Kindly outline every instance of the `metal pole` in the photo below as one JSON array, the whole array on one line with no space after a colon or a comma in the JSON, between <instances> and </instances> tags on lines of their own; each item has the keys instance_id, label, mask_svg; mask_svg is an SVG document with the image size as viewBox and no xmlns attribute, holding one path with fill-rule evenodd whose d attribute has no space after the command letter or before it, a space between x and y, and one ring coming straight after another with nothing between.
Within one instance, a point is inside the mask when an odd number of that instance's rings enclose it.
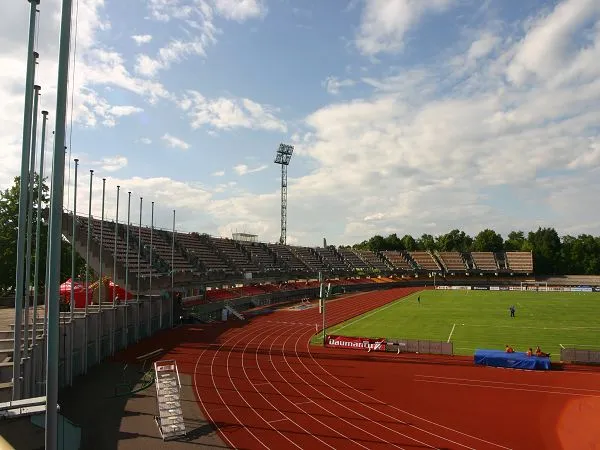
<instances>
[{"instance_id":1,"label":"metal pole","mask_svg":"<svg viewBox=\"0 0 600 450\"><path fill-rule=\"evenodd\" d=\"M125 278L125 298L124 321L124 327L123 342L125 348L128 344L128 308L127 299L129 291L129 241L130 223L131 191L128 191L128 210L127 214L126 235L126 248L125 271L126 269Z\"/></svg>"},{"instance_id":2,"label":"metal pole","mask_svg":"<svg viewBox=\"0 0 600 450\"><path fill-rule=\"evenodd\" d=\"M77 199L78 177L78 167L79 159L74 159L75 164L74 169L74 192L73 203L72 228L71 251L71 281L69 309L71 333L69 359L70 363L69 368L69 381L71 385L73 381L74 345L74 331L75 327L74 316L75 303L74 288L74 284L76 277L76 254L75 243L77 227Z\"/></svg>"},{"instance_id":3,"label":"metal pole","mask_svg":"<svg viewBox=\"0 0 600 450\"><path fill-rule=\"evenodd\" d=\"M40 158L38 192L36 218L36 234L34 272L34 287L33 310L32 337L32 347L36 348L37 342L37 312L38 306L39 284L40 251L41 241L42 200L43 196L44 164L45 141L47 120L48 111L42 111L43 120L42 127L41 145ZM34 395L37 396L39 395L38 381L37 377L39 368L36 356L34 367Z\"/></svg>"},{"instance_id":4,"label":"metal pole","mask_svg":"<svg viewBox=\"0 0 600 450\"><path fill-rule=\"evenodd\" d=\"M75 164L74 171L74 196L72 228L71 255L71 278L70 301L70 319L72 323L74 319L74 310L75 306L74 299L74 283L76 275L76 255L75 244L77 225L77 203L78 167L79 159L74 159Z\"/></svg>"},{"instance_id":5,"label":"metal pole","mask_svg":"<svg viewBox=\"0 0 600 450\"><path fill-rule=\"evenodd\" d=\"M96 360L99 364L100 360L101 362L103 325L102 316L103 318L102 306L104 282L103 271L103 253L104 249L103 244L103 236L105 209L105 196L106 178L102 178L102 198L101 217L100 240L99 267L99 294L98 298L99 306L99 313L97 321L97 331L96 354Z\"/></svg>"},{"instance_id":6,"label":"metal pole","mask_svg":"<svg viewBox=\"0 0 600 450\"><path fill-rule=\"evenodd\" d=\"M32 345L36 345L37 321L37 312L39 289L39 266L41 237L42 206L44 171L44 163L45 141L47 119L48 111L42 111L43 120L42 127L41 148L39 172L39 177L37 205L36 226L35 264L34 267L34 289L33 308L34 312L33 316L32 333Z\"/></svg>"},{"instance_id":7,"label":"metal pole","mask_svg":"<svg viewBox=\"0 0 600 450\"><path fill-rule=\"evenodd\" d=\"M63 203L65 155L64 151L68 82L70 32L71 26L72 0L63 0L62 7L60 43L57 89L56 120L55 124L56 136L56 142L54 150L53 173L53 185L49 232L50 242L50 258L49 263L51 267L49 287L48 334L47 367L47 384L45 436L45 450L56 450L58 445L57 435L58 425L57 419L58 393L59 332L59 297Z\"/></svg>"},{"instance_id":8,"label":"metal pole","mask_svg":"<svg viewBox=\"0 0 600 450\"><path fill-rule=\"evenodd\" d=\"M175 239L175 230L176 212L177 211L173 210L173 216L172 239L172 244L171 267L171 300L170 323L171 329L174 325L174 261Z\"/></svg>"},{"instance_id":9,"label":"metal pole","mask_svg":"<svg viewBox=\"0 0 600 450\"><path fill-rule=\"evenodd\" d=\"M141 247L142 243L141 238L142 218L143 198L144 197L140 197L139 223L138 232L138 243L137 266L137 286L136 301L137 319L135 322L135 337L136 343L139 339L139 324L140 316L139 318L140 286L141 260Z\"/></svg>"},{"instance_id":10,"label":"metal pole","mask_svg":"<svg viewBox=\"0 0 600 450\"><path fill-rule=\"evenodd\" d=\"M12 399L17 400L21 398L21 342L22 312L24 293L24 282L27 202L28 172L31 138L33 90L35 78L35 67L38 54L33 51L35 41L37 2L30 0L29 35L28 42L24 115L22 140L22 155L20 177L20 185L17 246L16 280L15 289L15 326L13 354L13 386Z\"/></svg>"},{"instance_id":11,"label":"metal pole","mask_svg":"<svg viewBox=\"0 0 600 450\"><path fill-rule=\"evenodd\" d=\"M29 333L31 285L31 259L33 235L33 218L35 174L35 164L37 140L37 121L40 91L41 87L34 84L34 100L32 126L32 132L30 154L30 167L28 181L27 230L25 274L25 303L23 335L24 343L24 352L23 357L29 358ZM23 394L29 395L28 391Z\"/></svg>"},{"instance_id":12,"label":"metal pole","mask_svg":"<svg viewBox=\"0 0 600 450\"><path fill-rule=\"evenodd\" d=\"M93 179L94 170L90 168L89 197L88 211L87 232L86 255L85 288L84 319L84 335L83 344L84 348L83 355L83 374L87 373L88 361L88 314L89 292L89 272L90 266L89 262L90 256L91 232L92 210Z\"/></svg>"},{"instance_id":13,"label":"metal pole","mask_svg":"<svg viewBox=\"0 0 600 450\"><path fill-rule=\"evenodd\" d=\"M116 279L117 251L117 240L118 234L119 212L120 186L117 186L116 213L115 220L114 239L113 262L113 271L112 275L113 289L113 296L112 301L113 311L113 315L111 323L111 355L114 355L115 349L115 341L116 319L116 312L115 308L116 304Z\"/></svg>"},{"instance_id":14,"label":"metal pole","mask_svg":"<svg viewBox=\"0 0 600 450\"><path fill-rule=\"evenodd\" d=\"M152 323L151 325L152 319L152 295L153 261L153 239L154 217L154 201L151 204L151 219L150 242L150 257L151 271L149 281L149 292L150 294L148 318L148 336L150 336L152 331Z\"/></svg>"},{"instance_id":15,"label":"metal pole","mask_svg":"<svg viewBox=\"0 0 600 450\"><path fill-rule=\"evenodd\" d=\"M326 343L326 316L325 299L323 293L323 279L322 272L319 272L320 292L320 299L322 306L322 314L323 344L325 347Z\"/></svg>"}]
</instances>

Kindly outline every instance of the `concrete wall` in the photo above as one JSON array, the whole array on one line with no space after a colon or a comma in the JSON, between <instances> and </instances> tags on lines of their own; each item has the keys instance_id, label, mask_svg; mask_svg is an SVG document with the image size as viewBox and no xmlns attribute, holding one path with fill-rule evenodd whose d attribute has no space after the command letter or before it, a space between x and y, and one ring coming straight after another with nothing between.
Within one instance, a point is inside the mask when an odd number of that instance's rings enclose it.
<instances>
[{"instance_id":1,"label":"concrete wall","mask_svg":"<svg viewBox=\"0 0 600 450\"><path fill-rule=\"evenodd\" d=\"M87 373L88 369L117 352L160 330L170 327L171 299L154 298L143 301L117 305L103 305L101 310L97 305L89 306L87 316L83 309L76 309L72 321L69 312L61 313L59 336L59 389L72 385L76 377ZM24 398L33 396L44 395L45 389L44 385L46 357L46 341L43 335L31 349L29 357L22 360L21 365L22 388Z\"/></svg>"}]
</instances>

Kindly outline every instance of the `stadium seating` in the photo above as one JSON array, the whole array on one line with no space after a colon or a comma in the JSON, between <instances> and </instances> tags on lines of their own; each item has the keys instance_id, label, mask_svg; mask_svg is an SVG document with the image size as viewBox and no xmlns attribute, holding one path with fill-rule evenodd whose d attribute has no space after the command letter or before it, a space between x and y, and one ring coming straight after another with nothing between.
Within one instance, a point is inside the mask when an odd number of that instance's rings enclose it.
<instances>
[{"instance_id":1,"label":"stadium seating","mask_svg":"<svg viewBox=\"0 0 600 450\"><path fill-rule=\"evenodd\" d=\"M384 257L393 268L397 270L410 272L414 270L412 266L408 260L404 252L400 251L383 251L382 254Z\"/></svg>"},{"instance_id":2,"label":"stadium seating","mask_svg":"<svg viewBox=\"0 0 600 450\"><path fill-rule=\"evenodd\" d=\"M275 255L278 260L284 265L284 267L293 272L305 272L309 270L308 266L303 262L291 251L290 247L282 244L267 244L267 248L271 250Z\"/></svg>"},{"instance_id":3,"label":"stadium seating","mask_svg":"<svg viewBox=\"0 0 600 450\"><path fill-rule=\"evenodd\" d=\"M413 251L408 253L417 265L418 269L423 271L434 272L441 271L441 268L437 262L432 255L432 254L426 251Z\"/></svg>"},{"instance_id":4,"label":"stadium seating","mask_svg":"<svg viewBox=\"0 0 600 450\"><path fill-rule=\"evenodd\" d=\"M99 243L101 232L104 248L115 256L118 262L124 265L128 261L130 272L138 274L142 277L146 277L158 275L158 273L147 260L144 255L140 255L140 265L138 273L137 259L138 257L137 246L137 242L130 235L129 248L127 252L127 243L125 239L125 233L118 232L116 236L116 255L115 252L115 222L104 222L103 226L100 220L92 218L90 224L91 237ZM88 218L79 216L76 221L80 224L79 233L86 232L87 234Z\"/></svg>"},{"instance_id":5,"label":"stadium seating","mask_svg":"<svg viewBox=\"0 0 600 450\"><path fill-rule=\"evenodd\" d=\"M290 246L290 248L295 255L301 260L305 263L312 272L327 271L328 267L322 262L314 251L314 250L308 247Z\"/></svg>"},{"instance_id":6,"label":"stadium seating","mask_svg":"<svg viewBox=\"0 0 600 450\"><path fill-rule=\"evenodd\" d=\"M447 272L464 272L467 268L465 262L461 253L457 252L439 252L438 255L440 261L444 267Z\"/></svg>"},{"instance_id":7,"label":"stadium seating","mask_svg":"<svg viewBox=\"0 0 600 450\"><path fill-rule=\"evenodd\" d=\"M523 273L533 273L533 257L531 252L506 252L506 258L507 266L512 272Z\"/></svg>"},{"instance_id":8,"label":"stadium seating","mask_svg":"<svg viewBox=\"0 0 600 450\"><path fill-rule=\"evenodd\" d=\"M475 265L475 269L482 271L490 271L497 272L499 268L495 257L494 253L490 252L472 252L471 255L473 262Z\"/></svg>"},{"instance_id":9,"label":"stadium seating","mask_svg":"<svg viewBox=\"0 0 600 450\"><path fill-rule=\"evenodd\" d=\"M315 251L317 254L326 265L330 267L333 272L344 272L348 271L348 267L336 252L334 247L327 247L323 248L316 248Z\"/></svg>"},{"instance_id":10,"label":"stadium seating","mask_svg":"<svg viewBox=\"0 0 600 450\"><path fill-rule=\"evenodd\" d=\"M172 244L165 239L165 234L170 241L172 234L159 230L154 230L154 233L150 228L144 227L140 228L136 226L130 226L130 232L135 239L141 237L142 246L149 252L150 242L152 242L153 256L156 255L170 267L175 271L195 271L195 266L186 259L176 247L174 254L172 251Z\"/></svg>"},{"instance_id":11,"label":"stadium seating","mask_svg":"<svg viewBox=\"0 0 600 450\"><path fill-rule=\"evenodd\" d=\"M383 271L389 271L390 267L375 253L369 250L362 250L356 249L355 251L358 256L366 263L371 267L376 270Z\"/></svg>"},{"instance_id":12,"label":"stadium seating","mask_svg":"<svg viewBox=\"0 0 600 450\"><path fill-rule=\"evenodd\" d=\"M262 272L267 272L280 271L284 268L277 264L277 258L271 253L266 245L262 243L248 242L239 241L239 245L250 255L251 260L257 263Z\"/></svg>"},{"instance_id":13,"label":"stadium seating","mask_svg":"<svg viewBox=\"0 0 600 450\"><path fill-rule=\"evenodd\" d=\"M250 259L249 254L244 251L238 244L236 241L230 239L209 237L209 240L217 251L217 253L220 253L226 261L230 262L237 271L242 272L249 272L258 273L259 271L258 265Z\"/></svg>"},{"instance_id":14,"label":"stadium seating","mask_svg":"<svg viewBox=\"0 0 600 450\"><path fill-rule=\"evenodd\" d=\"M188 257L197 261L207 273L216 272L230 272L234 270L226 261L211 248L211 246L196 233L184 233L176 232L176 241L183 249L187 253Z\"/></svg>"},{"instance_id":15,"label":"stadium seating","mask_svg":"<svg viewBox=\"0 0 600 450\"><path fill-rule=\"evenodd\" d=\"M370 270L370 266L357 255L353 249L346 247L339 247L338 252L341 256L347 265L351 270L358 271L365 271Z\"/></svg>"}]
</instances>

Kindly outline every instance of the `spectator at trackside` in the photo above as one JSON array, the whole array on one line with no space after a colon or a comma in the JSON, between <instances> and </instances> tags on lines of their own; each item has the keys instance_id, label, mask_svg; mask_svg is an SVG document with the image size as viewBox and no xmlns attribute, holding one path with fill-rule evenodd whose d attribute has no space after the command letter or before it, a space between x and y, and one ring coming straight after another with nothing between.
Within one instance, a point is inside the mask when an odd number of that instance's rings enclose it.
<instances>
[{"instance_id":1,"label":"spectator at trackside","mask_svg":"<svg viewBox=\"0 0 600 450\"><path fill-rule=\"evenodd\" d=\"M539 346L537 346L535 352L536 356L541 357L550 357L550 355L551 354L542 352Z\"/></svg>"},{"instance_id":2,"label":"spectator at trackside","mask_svg":"<svg viewBox=\"0 0 600 450\"><path fill-rule=\"evenodd\" d=\"M506 353L514 353L514 348L513 350L512 346L506 345L505 350Z\"/></svg>"}]
</instances>

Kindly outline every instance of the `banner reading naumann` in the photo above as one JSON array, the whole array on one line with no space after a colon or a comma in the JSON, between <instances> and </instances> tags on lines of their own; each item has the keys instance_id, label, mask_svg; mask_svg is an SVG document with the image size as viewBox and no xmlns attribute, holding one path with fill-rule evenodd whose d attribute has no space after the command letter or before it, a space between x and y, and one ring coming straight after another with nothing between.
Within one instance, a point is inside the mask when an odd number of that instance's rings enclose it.
<instances>
[{"instance_id":1,"label":"banner reading naumann","mask_svg":"<svg viewBox=\"0 0 600 450\"><path fill-rule=\"evenodd\" d=\"M363 349L373 351L386 351L386 338L376 338L356 337L333 335L327 335L326 342L326 346L338 348L359 349Z\"/></svg>"}]
</instances>

